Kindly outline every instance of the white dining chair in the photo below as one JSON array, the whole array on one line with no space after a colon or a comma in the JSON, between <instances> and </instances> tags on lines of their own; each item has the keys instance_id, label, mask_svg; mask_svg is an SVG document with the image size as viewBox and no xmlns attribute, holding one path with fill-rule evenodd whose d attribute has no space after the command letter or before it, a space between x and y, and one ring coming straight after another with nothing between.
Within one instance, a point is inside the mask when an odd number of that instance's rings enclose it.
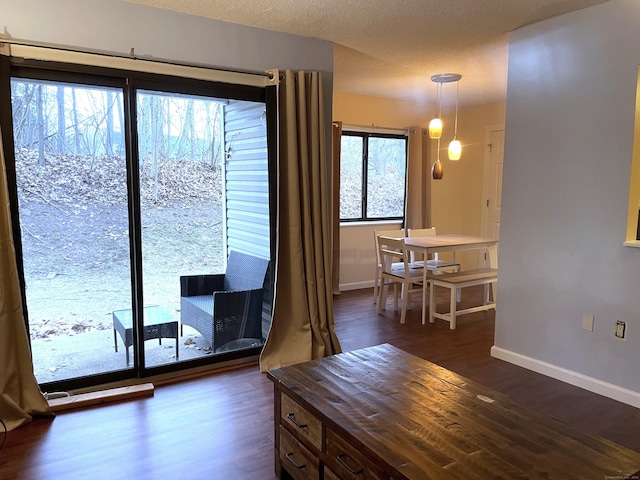
<instances>
[{"instance_id":1,"label":"white dining chair","mask_svg":"<svg viewBox=\"0 0 640 480\"><path fill-rule=\"evenodd\" d=\"M374 278L374 284L373 303L375 304L378 300L378 294L379 288L382 269L382 265L379 251L378 236L382 236L396 238L404 238L405 234L404 228L400 229L392 230L374 230L373 234L374 238L374 244L376 259L376 264Z\"/></svg>"},{"instance_id":2,"label":"white dining chair","mask_svg":"<svg viewBox=\"0 0 640 480\"><path fill-rule=\"evenodd\" d=\"M379 289L378 308L379 315L386 306L387 292L388 286L394 285L394 310L398 311L398 291L397 286L401 285L401 290L402 294L401 299L402 306L400 323L405 324L406 312L410 302L410 295L415 292L422 293L423 268L410 265L410 253L406 248L404 242L404 238L399 238L387 237L381 235L377 237L379 254L381 261L381 276ZM412 288L417 285L421 286L419 289Z\"/></svg>"}]
</instances>

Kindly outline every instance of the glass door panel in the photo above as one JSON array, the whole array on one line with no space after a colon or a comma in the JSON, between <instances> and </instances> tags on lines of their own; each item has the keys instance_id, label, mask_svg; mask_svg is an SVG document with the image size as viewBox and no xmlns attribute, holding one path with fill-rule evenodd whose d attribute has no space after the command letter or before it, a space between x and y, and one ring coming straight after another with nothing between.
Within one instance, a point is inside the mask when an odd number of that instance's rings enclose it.
<instances>
[{"instance_id":1,"label":"glass door panel","mask_svg":"<svg viewBox=\"0 0 640 480\"><path fill-rule=\"evenodd\" d=\"M363 187L362 183L363 173L363 143L364 139L362 137L342 135L341 139L340 168L340 219L357 219L363 217Z\"/></svg>"},{"instance_id":2,"label":"glass door panel","mask_svg":"<svg viewBox=\"0 0 640 480\"><path fill-rule=\"evenodd\" d=\"M204 97L140 90L137 93L137 118L142 246L142 270L144 309L145 367L151 367L204 357L212 353L211 346L200 333L186 325L182 331L180 323L180 276L224 273L226 255L223 248L222 191L222 104L217 100Z\"/></svg>"},{"instance_id":3,"label":"glass door panel","mask_svg":"<svg viewBox=\"0 0 640 480\"><path fill-rule=\"evenodd\" d=\"M404 213L406 167L406 138L388 138L371 136L368 140L367 187L367 218L403 217Z\"/></svg>"},{"instance_id":4,"label":"glass door panel","mask_svg":"<svg viewBox=\"0 0 640 480\"><path fill-rule=\"evenodd\" d=\"M125 338L114 329L114 311L132 308L127 187L123 110L123 94L121 89L66 83L13 78L11 84L18 200L26 291L26 299L35 375L40 384L63 381L127 368Z\"/></svg>"}]
</instances>

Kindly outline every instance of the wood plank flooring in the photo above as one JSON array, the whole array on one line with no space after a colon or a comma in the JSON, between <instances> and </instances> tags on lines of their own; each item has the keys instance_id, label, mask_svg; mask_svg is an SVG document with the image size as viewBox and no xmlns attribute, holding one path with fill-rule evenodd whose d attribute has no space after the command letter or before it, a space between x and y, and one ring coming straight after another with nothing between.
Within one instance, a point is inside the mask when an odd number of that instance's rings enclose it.
<instances>
[{"instance_id":1,"label":"wood plank flooring","mask_svg":"<svg viewBox=\"0 0 640 480\"><path fill-rule=\"evenodd\" d=\"M0 452L0 480L74 479L186 479L191 478L273 480L273 385L255 365L186 381L157 386L153 397L63 412L53 420L40 418L8 434L5 446ZM489 351L493 343L494 312L480 312L460 317L456 331L449 330L447 322L439 321L432 325L421 325L419 307L408 311L406 325L399 325L399 313L393 312L391 299L383 315L378 315L372 300L372 290L344 292L335 298L335 321L337 334L345 351L383 343L388 343L504 393L521 403L558 418L587 434L602 437L640 452L640 410L490 357ZM468 300L475 301L481 298L481 286ZM440 296L438 304L446 305L446 299Z\"/></svg>"}]
</instances>

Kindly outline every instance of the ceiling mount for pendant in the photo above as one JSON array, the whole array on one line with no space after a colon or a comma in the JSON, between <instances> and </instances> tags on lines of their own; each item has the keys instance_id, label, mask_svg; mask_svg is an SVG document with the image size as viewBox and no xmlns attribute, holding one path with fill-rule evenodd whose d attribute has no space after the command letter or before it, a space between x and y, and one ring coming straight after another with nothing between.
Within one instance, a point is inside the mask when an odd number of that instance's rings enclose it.
<instances>
[{"instance_id":1,"label":"ceiling mount for pendant","mask_svg":"<svg viewBox=\"0 0 640 480\"><path fill-rule=\"evenodd\" d=\"M453 73L442 73L431 76L431 80L436 83L448 83L455 82L460 80L462 76L461 74Z\"/></svg>"}]
</instances>

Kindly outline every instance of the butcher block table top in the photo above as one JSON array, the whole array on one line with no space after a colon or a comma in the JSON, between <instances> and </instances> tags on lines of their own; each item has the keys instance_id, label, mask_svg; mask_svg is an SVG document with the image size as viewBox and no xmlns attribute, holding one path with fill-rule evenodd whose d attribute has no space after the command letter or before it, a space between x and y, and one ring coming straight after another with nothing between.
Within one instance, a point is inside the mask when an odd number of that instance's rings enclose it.
<instances>
[{"instance_id":1,"label":"butcher block table top","mask_svg":"<svg viewBox=\"0 0 640 480\"><path fill-rule=\"evenodd\" d=\"M383 344L269 371L267 376L274 382L276 393L290 397L322 422L323 431L335 432L383 472L383 478L404 479L591 479L604 480L640 478L640 454L604 439L588 436L547 415L519 404L509 397L387 344ZM335 464L324 447L315 452L329 471Z\"/></svg>"}]
</instances>

